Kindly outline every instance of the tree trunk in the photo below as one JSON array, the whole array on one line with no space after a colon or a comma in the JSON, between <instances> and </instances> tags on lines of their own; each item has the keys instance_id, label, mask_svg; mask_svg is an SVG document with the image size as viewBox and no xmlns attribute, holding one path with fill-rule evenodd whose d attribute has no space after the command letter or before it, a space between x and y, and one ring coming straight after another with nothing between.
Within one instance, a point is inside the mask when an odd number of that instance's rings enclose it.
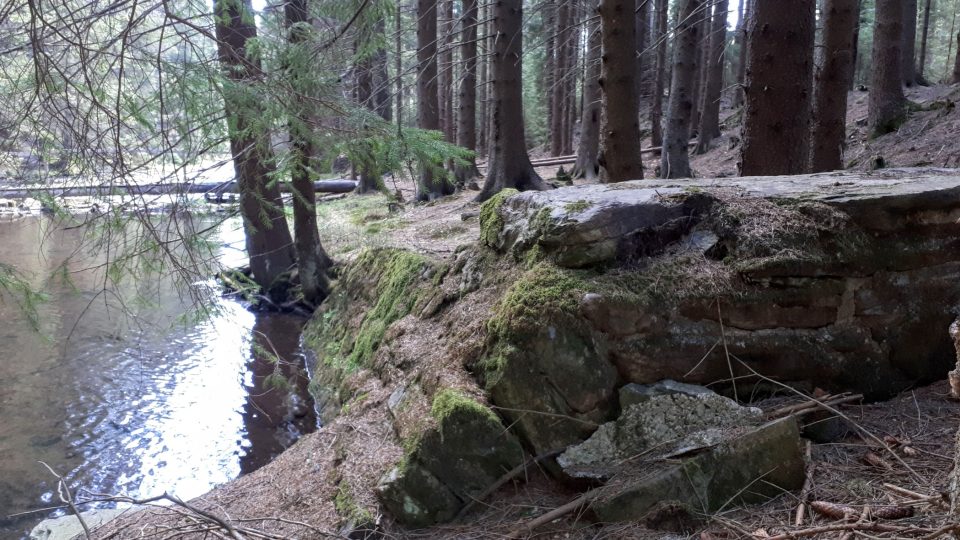
<instances>
[{"instance_id":1,"label":"tree trunk","mask_svg":"<svg viewBox=\"0 0 960 540\"><path fill-rule=\"evenodd\" d=\"M954 67L952 77L951 83L954 84L960 82L960 32L957 35L957 53L955 57Z\"/></svg>"},{"instance_id":2,"label":"tree trunk","mask_svg":"<svg viewBox=\"0 0 960 540\"><path fill-rule=\"evenodd\" d=\"M570 75L568 46L569 48L570 6L570 1L561 0L556 6L555 11L553 32L554 38L553 64L554 68L551 89L551 155L555 156L562 155L565 138L565 113L567 80Z\"/></svg>"},{"instance_id":3,"label":"tree trunk","mask_svg":"<svg viewBox=\"0 0 960 540\"><path fill-rule=\"evenodd\" d=\"M876 12L872 56L872 72L868 108L868 123L872 136L878 136L896 130L904 118L904 110L905 100L902 87L903 75L901 64L902 57L901 46L903 19L903 0L876 0Z\"/></svg>"},{"instance_id":4,"label":"tree trunk","mask_svg":"<svg viewBox=\"0 0 960 540\"><path fill-rule=\"evenodd\" d=\"M745 14L746 10L745 6L749 3L749 0L740 0L738 3L738 23L735 32L735 41L738 54L736 76L733 97L733 107L741 106L743 102L742 89L743 76L745 71L746 47L746 41L745 37L746 29Z\"/></svg>"},{"instance_id":5,"label":"tree trunk","mask_svg":"<svg viewBox=\"0 0 960 540\"><path fill-rule=\"evenodd\" d=\"M723 84L723 76L727 29L727 22L728 0L719 0L716 5L713 17L712 33L710 40L708 62L707 66L708 76L705 90L703 111L701 115L697 152L702 154L707 152L713 139L720 136L720 103Z\"/></svg>"},{"instance_id":6,"label":"tree trunk","mask_svg":"<svg viewBox=\"0 0 960 540\"><path fill-rule=\"evenodd\" d=\"M291 85L296 93L295 103L296 109L291 116L289 127L293 158L291 177L291 186L294 193L293 200L295 247L298 263L298 275L304 300L314 306L318 306L329 294L330 288L327 272L332 262L322 246L317 225L316 196L310 173L310 158L318 153L310 127L308 98L312 82L307 80L310 75L308 71L299 69L291 74ZM299 25L310 22L307 0L291 0L283 7L290 46L295 50L309 44L307 35ZM363 70L372 83L370 66L365 66Z\"/></svg>"},{"instance_id":7,"label":"tree trunk","mask_svg":"<svg viewBox=\"0 0 960 540\"><path fill-rule=\"evenodd\" d=\"M463 75L459 84L459 93L457 121L457 145L472 150L476 150L477 131L476 127L477 69L477 23L478 13L477 0L461 0L462 11L461 16L461 23L462 27L460 48L463 67ZM455 174L457 185L463 186L480 175L472 158L467 165L457 165Z\"/></svg>"},{"instance_id":8,"label":"tree trunk","mask_svg":"<svg viewBox=\"0 0 960 540\"><path fill-rule=\"evenodd\" d=\"M373 63L374 83L374 111L382 118L388 122L392 121L392 104L388 66L387 39L385 27L387 22L383 19L379 19L374 25L377 42L382 44L374 54Z\"/></svg>"},{"instance_id":9,"label":"tree trunk","mask_svg":"<svg viewBox=\"0 0 960 540\"><path fill-rule=\"evenodd\" d=\"M694 60L695 69L692 90L692 99L693 109L691 115L691 137L699 125L700 109L702 98L703 69L705 61L704 49L706 49L704 42L709 34L709 23L710 15L709 6L712 0L702 0L700 11L692 15L698 27L698 40ZM703 24L706 20L707 24Z\"/></svg>"},{"instance_id":10,"label":"tree trunk","mask_svg":"<svg viewBox=\"0 0 960 540\"><path fill-rule=\"evenodd\" d=\"M378 105L374 87L375 52L364 51L365 45L375 39L367 21L360 22L355 36L354 50L356 58L354 70L355 74L355 95L358 105L369 110L376 111ZM367 161L354 160L358 175L358 180L356 192L360 194L367 194L380 191L382 184L374 163ZM306 0L293 0L300 3Z\"/></svg>"},{"instance_id":11,"label":"tree trunk","mask_svg":"<svg viewBox=\"0 0 960 540\"><path fill-rule=\"evenodd\" d=\"M492 7L492 27L495 33L493 37L492 76L493 109L491 123L490 157L485 185L476 200L483 202L506 187L522 190L542 190L548 187L534 170L526 149L523 118L522 83L522 42L523 0L498 0Z\"/></svg>"},{"instance_id":12,"label":"tree trunk","mask_svg":"<svg viewBox=\"0 0 960 540\"><path fill-rule=\"evenodd\" d=\"M917 10L918 6L917 0L902 0L903 6L902 55L901 66L903 77L903 83L907 86L912 86L916 81L915 47L916 41Z\"/></svg>"},{"instance_id":13,"label":"tree trunk","mask_svg":"<svg viewBox=\"0 0 960 540\"><path fill-rule=\"evenodd\" d=\"M809 167L810 132L816 0L755 0L753 16L749 23L749 40L746 73L746 99L741 166L741 175L787 175L804 173Z\"/></svg>"},{"instance_id":14,"label":"tree trunk","mask_svg":"<svg viewBox=\"0 0 960 540\"><path fill-rule=\"evenodd\" d=\"M643 75L645 72L646 59L651 55L646 54L648 28L649 24L648 16L649 10L647 4L653 0L636 0L635 24L636 32L636 44L634 53L636 61L635 65L637 86L636 96L638 101L638 111L644 98L644 93L648 86L645 82Z\"/></svg>"},{"instance_id":15,"label":"tree trunk","mask_svg":"<svg viewBox=\"0 0 960 540\"><path fill-rule=\"evenodd\" d=\"M651 143L653 147L661 146L663 142L662 124L663 92L666 79L667 55L667 29L668 7L669 0L656 0L656 46L657 46L655 83L650 115L651 129Z\"/></svg>"},{"instance_id":16,"label":"tree trunk","mask_svg":"<svg viewBox=\"0 0 960 540\"><path fill-rule=\"evenodd\" d=\"M820 172L843 169L843 150L846 136L847 90L852 73L850 67L852 63L852 40L853 28L858 15L857 8L858 0L826 0L824 11L824 65L820 73L815 89L814 120L812 143L811 172Z\"/></svg>"},{"instance_id":17,"label":"tree trunk","mask_svg":"<svg viewBox=\"0 0 960 540\"><path fill-rule=\"evenodd\" d=\"M863 0L858 0L857 6L853 39L850 71L849 82L850 82L849 89L851 91L855 88L856 80L857 66L859 62L859 40L861 24L861 17L863 4Z\"/></svg>"},{"instance_id":18,"label":"tree trunk","mask_svg":"<svg viewBox=\"0 0 960 540\"><path fill-rule=\"evenodd\" d=\"M572 172L573 178L583 178L593 182L598 179L599 168L598 159L601 109L601 98L599 82L601 71L601 47L600 24L598 18L594 17L589 20L588 37L588 46L586 58L586 74L583 93L583 111L581 123L581 131L576 164Z\"/></svg>"},{"instance_id":19,"label":"tree trunk","mask_svg":"<svg viewBox=\"0 0 960 540\"><path fill-rule=\"evenodd\" d=\"M742 19L743 25L741 35L742 43L739 52L739 59L737 77L737 84L734 102L734 106L743 106L745 99L746 75L747 55L750 44L748 39L749 23L753 16L753 7L755 0L740 0L744 7L744 11Z\"/></svg>"},{"instance_id":20,"label":"tree trunk","mask_svg":"<svg viewBox=\"0 0 960 540\"><path fill-rule=\"evenodd\" d=\"M252 84L263 77L260 58L246 48L249 41L258 39L250 0L214 0L215 24L219 61L230 84L224 88L225 104L231 151L240 195L240 212L244 222L246 246L254 281L266 293L280 275L291 269L296 261L296 253L286 219L278 183L269 180L272 158L268 133L260 129L262 112L257 102L244 95Z\"/></svg>"},{"instance_id":21,"label":"tree trunk","mask_svg":"<svg viewBox=\"0 0 960 540\"><path fill-rule=\"evenodd\" d=\"M489 4L483 3L478 7L481 15L479 24L478 51L479 82L478 89L479 110L477 122L480 127L477 131L477 149L479 157L486 157L488 153L488 146L487 139L489 122L488 113L489 91L490 56L488 44L489 16L490 11Z\"/></svg>"},{"instance_id":22,"label":"tree trunk","mask_svg":"<svg viewBox=\"0 0 960 540\"><path fill-rule=\"evenodd\" d=\"M417 53L418 65L417 93L418 103L418 128L428 130L440 130L438 84L437 48L437 0L417 0L417 33L418 49ZM441 164L422 164L417 188L416 199L420 201L434 200L448 193L445 180L442 175Z\"/></svg>"},{"instance_id":23,"label":"tree trunk","mask_svg":"<svg viewBox=\"0 0 960 540\"><path fill-rule=\"evenodd\" d=\"M601 24L601 77L599 82L602 93L602 113L599 163L601 168L601 180L605 182L617 182L644 178L640 149L638 85L636 77L634 54L636 39L634 0L601 0L598 8Z\"/></svg>"},{"instance_id":24,"label":"tree trunk","mask_svg":"<svg viewBox=\"0 0 960 540\"><path fill-rule=\"evenodd\" d=\"M451 142L456 142L456 132L455 115L453 107L453 72L454 68L453 59L454 26L453 13L453 0L438 0L438 12L440 39L440 49L438 53L438 88L439 110L441 130L444 134L444 140Z\"/></svg>"},{"instance_id":25,"label":"tree trunk","mask_svg":"<svg viewBox=\"0 0 960 540\"><path fill-rule=\"evenodd\" d=\"M573 144L577 115L577 87L579 82L578 69L580 42L580 4L578 0L572 0L570 9L569 26L567 34L568 42L567 51L568 55L567 66L568 76L565 80L565 86L564 127L563 131L564 139L562 147L562 155L568 155L573 153Z\"/></svg>"},{"instance_id":26,"label":"tree trunk","mask_svg":"<svg viewBox=\"0 0 960 540\"><path fill-rule=\"evenodd\" d=\"M929 29L931 5L931 0L925 0L924 7L924 14L922 23L922 27L919 59L917 65L918 75L917 79L919 81L924 79L925 66L926 62Z\"/></svg>"},{"instance_id":27,"label":"tree trunk","mask_svg":"<svg viewBox=\"0 0 960 540\"><path fill-rule=\"evenodd\" d=\"M557 51L560 41L557 34L557 23L558 9L557 0L544 0L541 13L543 30L546 32L545 55L542 69L543 93L546 98L547 127L549 134L549 151L552 156L556 156L555 148L559 143L555 141L558 136L558 130L556 126L556 111L557 57Z\"/></svg>"},{"instance_id":28,"label":"tree trunk","mask_svg":"<svg viewBox=\"0 0 960 540\"><path fill-rule=\"evenodd\" d=\"M954 40L953 38L956 27L956 21L958 13L960 9L960 3L955 3L951 21L950 31L948 33L949 38L948 41L948 46L945 63L944 64L944 71L943 78L946 79L949 74L950 65L949 63L951 56ZM954 67L954 72L957 72L956 67ZM953 84L958 81L952 80ZM960 41L960 36L958 36L958 41ZM951 79L955 79L955 77L951 77Z\"/></svg>"},{"instance_id":29,"label":"tree trunk","mask_svg":"<svg viewBox=\"0 0 960 540\"><path fill-rule=\"evenodd\" d=\"M660 173L662 178L683 178L692 176L689 161L688 148L693 111L693 87L696 74L696 59L698 48L700 26L696 16L702 8L702 0L685 0L679 13L675 40L673 66L666 125L661 156L661 169Z\"/></svg>"},{"instance_id":30,"label":"tree trunk","mask_svg":"<svg viewBox=\"0 0 960 540\"><path fill-rule=\"evenodd\" d=\"M402 4L401 0L397 0L396 5L394 21L395 25L394 30L394 41L395 95L395 115L398 132L403 124L403 96L404 88L403 84L402 47Z\"/></svg>"}]
</instances>

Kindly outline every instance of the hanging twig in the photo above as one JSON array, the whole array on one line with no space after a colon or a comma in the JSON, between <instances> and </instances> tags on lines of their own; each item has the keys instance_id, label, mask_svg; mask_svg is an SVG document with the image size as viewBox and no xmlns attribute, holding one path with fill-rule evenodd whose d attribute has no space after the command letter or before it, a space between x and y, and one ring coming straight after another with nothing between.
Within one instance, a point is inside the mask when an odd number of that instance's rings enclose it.
<instances>
[{"instance_id":1,"label":"hanging twig","mask_svg":"<svg viewBox=\"0 0 960 540\"><path fill-rule=\"evenodd\" d=\"M49 472L57 478L58 482L58 493L60 500L68 506L70 510L76 517L84 531L84 537L89 540L90 536L90 530L74 502L73 497L67 484L63 477L54 471L47 463L40 461L39 463L43 465Z\"/></svg>"}]
</instances>

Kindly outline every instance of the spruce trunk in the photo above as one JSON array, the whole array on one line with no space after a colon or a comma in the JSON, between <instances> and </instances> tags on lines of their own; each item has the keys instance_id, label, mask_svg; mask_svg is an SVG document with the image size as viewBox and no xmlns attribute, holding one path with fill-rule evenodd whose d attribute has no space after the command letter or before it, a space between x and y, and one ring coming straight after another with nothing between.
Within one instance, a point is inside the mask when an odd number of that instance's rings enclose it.
<instances>
[{"instance_id":1,"label":"spruce trunk","mask_svg":"<svg viewBox=\"0 0 960 540\"><path fill-rule=\"evenodd\" d=\"M902 55L901 47L903 20L903 9L902 0L876 0L876 14L872 55L872 71L868 107L868 125L872 136L879 136L896 130L904 118L905 101L902 85L903 74L901 65Z\"/></svg>"},{"instance_id":2,"label":"spruce trunk","mask_svg":"<svg viewBox=\"0 0 960 540\"><path fill-rule=\"evenodd\" d=\"M723 75L725 55L727 20L728 0L719 0L716 5L714 13L707 66L707 82L704 95L704 103L701 116L697 152L701 154L707 152L713 139L720 136L720 103L723 84Z\"/></svg>"},{"instance_id":3,"label":"spruce trunk","mask_svg":"<svg viewBox=\"0 0 960 540\"><path fill-rule=\"evenodd\" d=\"M219 60L229 84L224 87L225 110L228 121L230 146L240 197L239 209L244 222L246 246L254 281L267 293L276 280L295 265L296 256L292 238L288 227L278 184L268 178L272 171L269 135L261 121L262 112L257 103L246 95L251 86L263 77L260 58L247 48L248 42L258 39L250 0L216 0L213 7Z\"/></svg>"},{"instance_id":4,"label":"spruce trunk","mask_svg":"<svg viewBox=\"0 0 960 540\"><path fill-rule=\"evenodd\" d=\"M477 201L483 202L506 187L522 190L542 190L548 187L534 170L526 149L523 119L522 84L522 40L523 0L498 0L492 7L493 48L492 65L492 108L490 132L490 156L486 180Z\"/></svg>"},{"instance_id":5,"label":"spruce trunk","mask_svg":"<svg viewBox=\"0 0 960 540\"><path fill-rule=\"evenodd\" d=\"M847 93L853 60L852 39L853 30L858 13L857 8L858 0L825 0L824 13L825 18L823 43L824 53L824 65L820 72L815 90L814 121L812 143L811 172L820 172L843 169L843 151L846 138Z\"/></svg>"},{"instance_id":6,"label":"spruce trunk","mask_svg":"<svg viewBox=\"0 0 960 540\"><path fill-rule=\"evenodd\" d=\"M779 175L802 174L809 169L809 160L816 0L754 0L752 17L749 23L749 39L746 69L746 98L741 159L741 175ZM789 107L790 114L785 114L785 107Z\"/></svg>"},{"instance_id":7,"label":"spruce trunk","mask_svg":"<svg viewBox=\"0 0 960 540\"><path fill-rule=\"evenodd\" d=\"M695 17L702 5L701 0L685 0L679 15L679 22L677 26L668 110L661 157L661 169L660 173L662 178L683 178L692 176L690 168L688 146L694 105L693 98L693 87L696 74L696 59L698 48L700 26Z\"/></svg>"},{"instance_id":8,"label":"spruce trunk","mask_svg":"<svg viewBox=\"0 0 960 540\"><path fill-rule=\"evenodd\" d=\"M601 22L601 77L599 82L602 94L602 113L599 162L601 169L601 180L605 182L617 182L644 178L640 150L640 142L638 88L634 56L636 37L634 0L601 0L598 8Z\"/></svg>"},{"instance_id":9,"label":"spruce trunk","mask_svg":"<svg viewBox=\"0 0 960 540\"><path fill-rule=\"evenodd\" d=\"M583 94L583 111L581 123L581 131L576 164L572 173L574 178L582 178L592 181L598 180L599 168L598 160L601 107L601 97L599 83L601 72L601 48L600 25L598 18L592 18L589 22L588 48L586 58L586 75Z\"/></svg>"}]
</instances>

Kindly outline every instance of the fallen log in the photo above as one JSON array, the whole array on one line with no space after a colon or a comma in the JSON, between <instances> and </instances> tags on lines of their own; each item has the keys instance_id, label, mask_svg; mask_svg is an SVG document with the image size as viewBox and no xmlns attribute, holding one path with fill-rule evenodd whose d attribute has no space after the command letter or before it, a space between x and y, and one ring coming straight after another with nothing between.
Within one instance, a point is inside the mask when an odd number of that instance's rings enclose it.
<instances>
[{"instance_id":1,"label":"fallen log","mask_svg":"<svg viewBox=\"0 0 960 540\"><path fill-rule=\"evenodd\" d=\"M176 194L201 194L217 196L227 193L238 193L237 183L232 181L224 183L182 183L130 184L103 186L72 186L52 187L48 186L0 188L0 198L18 199L42 196L61 197L99 197L115 195L153 195ZM315 190L321 193L349 193L355 189L357 182L350 180L338 179L313 182ZM286 193L292 192L289 184L281 184L281 190Z\"/></svg>"},{"instance_id":2,"label":"fallen log","mask_svg":"<svg viewBox=\"0 0 960 540\"><path fill-rule=\"evenodd\" d=\"M570 156L559 156L547 158L535 159L531 160L531 164L535 167L543 167L570 164L576 163L577 155L572 155ZM659 146L657 147L644 148L640 150L640 154L647 154L660 152L663 148ZM689 143L689 147L695 147L698 141L694 140ZM478 168L486 168L487 164L485 163L478 163Z\"/></svg>"}]
</instances>

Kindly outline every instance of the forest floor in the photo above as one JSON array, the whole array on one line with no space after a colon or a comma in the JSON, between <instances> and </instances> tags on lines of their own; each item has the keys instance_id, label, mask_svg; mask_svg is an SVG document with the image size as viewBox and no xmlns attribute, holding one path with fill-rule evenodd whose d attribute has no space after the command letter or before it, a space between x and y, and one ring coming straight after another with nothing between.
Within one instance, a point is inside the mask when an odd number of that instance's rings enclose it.
<instances>
[{"instance_id":1,"label":"forest floor","mask_svg":"<svg viewBox=\"0 0 960 540\"><path fill-rule=\"evenodd\" d=\"M846 436L829 443L811 445L809 468L812 481L808 499L846 506L858 517L865 506L892 505L910 508L914 515L897 521L884 521L892 530L875 530L861 537L920 537L951 521L941 496L954 461L954 441L960 404L949 399L945 381L875 404L852 404L839 407L853 428ZM432 203L413 204L413 182L387 180L387 187L404 201L398 204L383 195L334 197L318 206L322 239L333 257L346 261L366 247L397 246L442 258L449 256L461 245L477 241L479 226L474 191L465 191ZM336 471L336 465L323 465L335 440L367 431L371 441L383 440L375 424L351 426L344 434L323 430L307 436L265 468L230 483L195 501L199 505L240 515L278 516L334 530L338 519L328 478L322 473L305 474L305 469ZM960 166L960 115L951 104L960 97L958 85L910 89L907 97L917 105L898 131L872 141L865 138L866 92L852 91L848 116L849 132L846 160L851 169L869 169L881 155L887 167L932 166ZM839 531L810 529L843 523L807 509L805 519L796 522L799 494L789 492L763 505L729 509L685 523L676 534L647 529L641 524L600 524L588 522L585 512L572 512L538 529L531 537L564 539L643 538L698 538L702 540L737 538L767 538L792 532L790 537L837 538ZM415 531L384 530L385 538L503 539L510 530L579 496L538 470L529 470L524 481L505 486L460 523ZM725 132L708 154L692 157L696 177L736 176L739 150L738 114L725 109ZM153 518L121 521L114 526L127 530L118 537L128 537L148 521L165 519L159 513ZM757 405L769 410L783 406L788 399L778 398ZM556 176L557 166L537 170L547 181ZM651 173L657 156L645 156ZM904 489L920 495L904 496Z\"/></svg>"}]
</instances>

